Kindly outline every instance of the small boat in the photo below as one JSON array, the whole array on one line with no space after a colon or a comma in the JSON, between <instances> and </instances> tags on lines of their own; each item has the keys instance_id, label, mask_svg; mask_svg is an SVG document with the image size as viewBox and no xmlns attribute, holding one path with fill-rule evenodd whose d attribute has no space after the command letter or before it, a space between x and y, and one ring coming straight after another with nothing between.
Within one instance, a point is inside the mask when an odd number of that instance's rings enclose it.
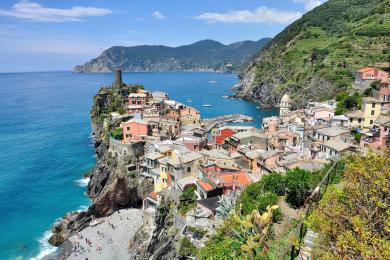
<instances>
[{"instance_id":1,"label":"small boat","mask_svg":"<svg viewBox=\"0 0 390 260\"><path fill-rule=\"evenodd\" d=\"M219 82L214 80L210 80L209 83L212 84L218 84Z\"/></svg>"},{"instance_id":2,"label":"small boat","mask_svg":"<svg viewBox=\"0 0 390 260\"><path fill-rule=\"evenodd\" d=\"M192 103L192 101L190 97L191 96L188 96L187 103Z\"/></svg>"},{"instance_id":3,"label":"small boat","mask_svg":"<svg viewBox=\"0 0 390 260\"><path fill-rule=\"evenodd\" d=\"M204 103L203 101L202 107L211 107L212 105L207 103L207 99L206 97Z\"/></svg>"},{"instance_id":4,"label":"small boat","mask_svg":"<svg viewBox=\"0 0 390 260\"><path fill-rule=\"evenodd\" d=\"M226 99L230 97L226 95L223 95L225 96L221 96Z\"/></svg>"},{"instance_id":5,"label":"small boat","mask_svg":"<svg viewBox=\"0 0 390 260\"><path fill-rule=\"evenodd\" d=\"M245 121L241 119L236 120L232 121L234 123L241 123Z\"/></svg>"}]
</instances>

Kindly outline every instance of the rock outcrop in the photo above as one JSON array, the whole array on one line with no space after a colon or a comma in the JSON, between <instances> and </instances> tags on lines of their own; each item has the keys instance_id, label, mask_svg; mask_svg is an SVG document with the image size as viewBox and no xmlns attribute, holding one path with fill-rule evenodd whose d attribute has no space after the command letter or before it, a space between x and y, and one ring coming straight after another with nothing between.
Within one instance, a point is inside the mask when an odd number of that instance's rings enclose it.
<instances>
[{"instance_id":1,"label":"rock outcrop","mask_svg":"<svg viewBox=\"0 0 390 260\"><path fill-rule=\"evenodd\" d=\"M389 7L388 1L380 0L346 1L330 0L307 13L287 27L270 41L248 64L246 68L242 70L239 76L241 80L234 88L237 97L259 101L262 107L268 108L278 104L283 94L288 93L293 100L293 108L303 108L308 101L321 101L334 98L338 92L348 92L353 83L356 70L362 67L373 66L388 70L390 65L388 53L390 38L390 27L384 25L387 13L382 11Z\"/></svg>"},{"instance_id":2,"label":"rock outcrop","mask_svg":"<svg viewBox=\"0 0 390 260\"><path fill-rule=\"evenodd\" d=\"M52 230L53 234L49 240L49 243L55 246L59 246L72 235L88 226L91 221L97 218L108 216L119 209L132 207L138 208L142 205L142 201L153 188L153 183L149 180L137 175L130 177L125 167L127 163L136 158L120 158L112 156L108 151L107 130L104 126L103 121L99 119L100 115L113 106L112 102L122 95L127 95L129 86L123 86L123 89L119 88L109 93L107 88L100 89L99 94L95 96L93 108L91 112L91 118L94 137L94 145L97 156L97 162L90 174L90 181L88 185L87 194L91 197L93 201L90 207L86 211L80 212L70 212L60 221L53 226Z\"/></svg>"},{"instance_id":3,"label":"rock outcrop","mask_svg":"<svg viewBox=\"0 0 390 260\"><path fill-rule=\"evenodd\" d=\"M173 231L172 234L169 234L169 230L171 230L173 224L172 219L172 215L170 211L170 206L168 201L162 201L157 210L155 217L155 226L153 230L141 229L134 237L139 238L133 242L129 247L130 260L165 260L178 259L175 241L175 235Z\"/></svg>"}]
</instances>

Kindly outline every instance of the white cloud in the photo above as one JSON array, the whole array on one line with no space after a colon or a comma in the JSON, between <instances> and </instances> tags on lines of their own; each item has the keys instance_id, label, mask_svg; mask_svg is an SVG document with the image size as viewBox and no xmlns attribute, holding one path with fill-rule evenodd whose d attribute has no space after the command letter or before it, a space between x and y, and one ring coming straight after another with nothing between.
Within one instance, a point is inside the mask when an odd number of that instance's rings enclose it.
<instances>
[{"instance_id":1,"label":"white cloud","mask_svg":"<svg viewBox=\"0 0 390 260\"><path fill-rule=\"evenodd\" d=\"M8 16L23 19L42 22L56 22L77 21L81 21L85 17L100 16L104 16L112 13L111 10L103 8L75 6L67 9L49 8L43 6L37 3L26 1L21 1L20 3L14 4L10 10L0 9L0 16Z\"/></svg>"},{"instance_id":2,"label":"white cloud","mask_svg":"<svg viewBox=\"0 0 390 260\"><path fill-rule=\"evenodd\" d=\"M168 18L166 17L159 11L154 11L152 15L154 18L161 20Z\"/></svg>"},{"instance_id":3,"label":"white cloud","mask_svg":"<svg viewBox=\"0 0 390 260\"><path fill-rule=\"evenodd\" d=\"M309 11L320 5L325 1L323 0L292 0L296 3L299 3L304 5L306 11Z\"/></svg>"},{"instance_id":4,"label":"white cloud","mask_svg":"<svg viewBox=\"0 0 390 260\"><path fill-rule=\"evenodd\" d=\"M217 13L209 12L203 13L194 18L201 20L204 20L210 23L215 23L219 22L224 23L257 23L280 24L288 24L298 19L302 16L302 13L293 11L280 10L266 7L259 7L254 10L241 10L231 11L224 13Z\"/></svg>"}]
</instances>

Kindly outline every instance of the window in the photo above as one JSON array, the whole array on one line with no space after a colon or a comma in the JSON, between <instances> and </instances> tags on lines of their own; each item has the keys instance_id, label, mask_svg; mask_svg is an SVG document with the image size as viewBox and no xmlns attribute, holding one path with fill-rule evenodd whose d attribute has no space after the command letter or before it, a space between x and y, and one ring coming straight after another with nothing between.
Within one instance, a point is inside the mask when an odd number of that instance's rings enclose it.
<instances>
[{"instance_id":1,"label":"window","mask_svg":"<svg viewBox=\"0 0 390 260\"><path fill-rule=\"evenodd\" d=\"M187 172L190 173L191 171L191 167L187 167Z\"/></svg>"},{"instance_id":2,"label":"window","mask_svg":"<svg viewBox=\"0 0 390 260\"><path fill-rule=\"evenodd\" d=\"M372 103L372 108L374 109L376 104L374 103Z\"/></svg>"},{"instance_id":3,"label":"window","mask_svg":"<svg viewBox=\"0 0 390 260\"><path fill-rule=\"evenodd\" d=\"M330 136L327 136L327 140L330 140Z\"/></svg>"},{"instance_id":4,"label":"window","mask_svg":"<svg viewBox=\"0 0 390 260\"><path fill-rule=\"evenodd\" d=\"M373 124L373 120L370 120L370 125Z\"/></svg>"},{"instance_id":5,"label":"window","mask_svg":"<svg viewBox=\"0 0 390 260\"><path fill-rule=\"evenodd\" d=\"M373 109L371 112L371 116L374 116L375 112Z\"/></svg>"},{"instance_id":6,"label":"window","mask_svg":"<svg viewBox=\"0 0 390 260\"><path fill-rule=\"evenodd\" d=\"M350 117L350 123L354 122L353 121L352 117L351 119Z\"/></svg>"},{"instance_id":7,"label":"window","mask_svg":"<svg viewBox=\"0 0 390 260\"><path fill-rule=\"evenodd\" d=\"M130 130L130 127L127 127L127 130Z\"/></svg>"},{"instance_id":8,"label":"window","mask_svg":"<svg viewBox=\"0 0 390 260\"><path fill-rule=\"evenodd\" d=\"M387 132L388 131L388 127L384 127L384 131Z\"/></svg>"},{"instance_id":9,"label":"window","mask_svg":"<svg viewBox=\"0 0 390 260\"><path fill-rule=\"evenodd\" d=\"M361 123L361 119L358 119L358 123Z\"/></svg>"}]
</instances>

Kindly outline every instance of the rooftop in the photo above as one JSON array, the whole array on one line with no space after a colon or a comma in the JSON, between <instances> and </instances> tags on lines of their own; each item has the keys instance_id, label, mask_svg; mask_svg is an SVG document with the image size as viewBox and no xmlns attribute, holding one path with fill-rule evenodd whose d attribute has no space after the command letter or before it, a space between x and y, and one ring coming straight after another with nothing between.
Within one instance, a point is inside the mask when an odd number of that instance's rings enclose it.
<instances>
[{"instance_id":1,"label":"rooftop","mask_svg":"<svg viewBox=\"0 0 390 260\"><path fill-rule=\"evenodd\" d=\"M342 135L340 134L345 134L350 132L350 130L338 127L327 127L329 128L318 129L317 132L318 133L322 134L326 136L333 136L331 137Z\"/></svg>"},{"instance_id":2,"label":"rooftop","mask_svg":"<svg viewBox=\"0 0 390 260\"><path fill-rule=\"evenodd\" d=\"M333 140L329 140L322 144L322 145L330 148L339 152L346 150L351 147L352 147L352 145L345 143L340 142Z\"/></svg>"},{"instance_id":3,"label":"rooftop","mask_svg":"<svg viewBox=\"0 0 390 260\"><path fill-rule=\"evenodd\" d=\"M215 189L211 184L202 180L197 180L196 182L201 188L207 192Z\"/></svg>"}]
</instances>

